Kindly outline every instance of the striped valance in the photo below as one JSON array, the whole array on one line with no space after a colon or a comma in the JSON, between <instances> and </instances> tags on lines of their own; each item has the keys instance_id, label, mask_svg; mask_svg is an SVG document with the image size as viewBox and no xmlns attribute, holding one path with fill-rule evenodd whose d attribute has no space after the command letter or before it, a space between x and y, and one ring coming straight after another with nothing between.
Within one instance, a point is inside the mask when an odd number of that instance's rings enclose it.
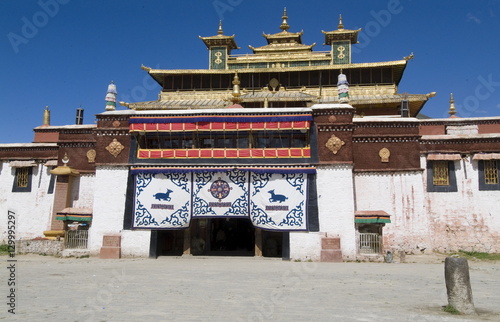
<instances>
[{"instance_id":1,"label":"striped valance","mask_svg":"<svg viewBox=\"0 0 500 322\"><path fill-rule=\"evenodd\" d=\"M384 211L380 210L376 210L378 211L356 211L355 214L355 223L389 223L391 222L390 217L390 215Z\"/></svg>"},{"instance_id":2,"label":"striped valance","mask_svg":"<svg viewBox=\"0 0 500 322\"><path fill-rule=\"evenodd\" d=\"M244 149L226 149L222 148L218 149L138 149L137 156L138 159L173 159L208 158L287 158L310 158L310 147L304 148L286 148Z\"/></svg>"},{"instance_id":3,"label":"striped valance","mask_svg":"<svg viewBox=\"0 0 500 322\"><path fill-rule=\"evenodd\" d=\"M157 116L145 117L130 117L129 122L131 132L138 131L163 131L167 132L196 131L238 131L263 130L309 129L312 119L312 114L294 114L272 115L265 114L263 115L220 115L202 116L198 115L188 116L176 116L174 115L166 117Z\"/></svg>"},{"instance_id":4,"label":"striped valance","mask_svg":"<svg viewBox=\"0 0 500 322\"><path fill-rule=\"evenodd\" d=\"M130 171L131 174L148 173L197 173L210 172L233 171L237 170L241 171L257 173L269 173L288 174L299 173L316 174L316 168L312 166L279 166L271 167L267 166L259 167L253 166L233 167L229 166L221 167L193 167L179 166L177 167L132 167Z\"/></svg>"},{"instance_id":5,"label":"striped valance","mask_svg":"<svg viewBox=\"0 0 500 322\"><path fill-rule=\"evenodd\" d=\"M86 208L73 208L69 207L71 208L66 208L56 213L56 220L60 220L79 221L92 221L92 209Z\"/></svg>"}]
</instances>

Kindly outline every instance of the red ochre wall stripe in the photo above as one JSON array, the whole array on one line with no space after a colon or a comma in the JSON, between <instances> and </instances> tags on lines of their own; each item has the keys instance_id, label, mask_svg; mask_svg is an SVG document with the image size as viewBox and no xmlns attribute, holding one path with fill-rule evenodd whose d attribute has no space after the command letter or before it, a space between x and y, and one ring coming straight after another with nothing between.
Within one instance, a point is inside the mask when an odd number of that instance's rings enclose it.
<instances>
[{"instance_id":1,"label":"red ochre wall stripe","mask_svg":"<svg viewBox=\"0 0 500 322\"><path fill-rule=\"evenodd\" d=\"M158 159L207 158L310 158L310 148L294 148L290 149L282 148L277 149L148 149L139 149L137 155L138 159Z\"/></svg>"}]
</instances>

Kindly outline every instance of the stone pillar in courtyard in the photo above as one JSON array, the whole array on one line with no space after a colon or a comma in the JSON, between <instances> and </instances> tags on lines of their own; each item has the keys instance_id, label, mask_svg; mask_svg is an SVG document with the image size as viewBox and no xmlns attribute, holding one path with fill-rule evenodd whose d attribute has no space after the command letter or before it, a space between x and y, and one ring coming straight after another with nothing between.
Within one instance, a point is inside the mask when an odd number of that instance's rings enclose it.
<instances>
[{"instance_id":1,"label":"stone pillar in courtyard","mask_svg":"<svg viewBox=\"0 0 500 322\"><path fill-rule=\"evenodd\" d=\"M464 314L476 314L474 305L470 280L468 263L465 258L461 258L447 257L445 260L445 277L448 301L449 305Z\"/></svg>"}]
</instances>

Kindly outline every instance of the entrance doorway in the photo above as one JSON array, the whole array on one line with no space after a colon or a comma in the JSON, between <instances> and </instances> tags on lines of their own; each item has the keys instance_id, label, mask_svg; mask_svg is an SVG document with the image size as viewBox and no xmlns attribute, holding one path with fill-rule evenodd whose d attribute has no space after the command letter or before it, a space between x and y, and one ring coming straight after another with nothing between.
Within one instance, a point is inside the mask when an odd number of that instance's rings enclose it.
<instances>
[{"instance_id":1,"label":"entrance doorway","mask_svg":"<svg viewBox=\"0 0 500 322\"><path fill-rule=\"evenodd\" d=\"M155 232L156 234L156 257L161 256L182 256L183 252L184 230L159 230Z\"/></svg>"},{"instance_id":2,"label":"entrance doorway","mask_svg":"<svg viewBox=\"0 0 500 322\"><path fill-rule=\"evenodd\" d=\"M192 221L190 229L191 237L191 255L220 256L254 256L255 252L255 229L249 219L245 218L208 218L206 219L196 219Z\"/></svg>"},{"instance_id":3,"label":"entrance doorway","mask_svg":"<svg viewBox=\"0 0 500 322\"><path fill-rule=\"evenodd\" d=\"M184 254L190 254L196 256L253 256L274 257L281 258L286 252L288 243L284 242L289 232L279 232L256 229L248 218L206 218L202 219L192 219L189 229L179 230L153 230L151 236L150 256L155 258L159 256L181 256Z\"/></svg>"}]
</instances>

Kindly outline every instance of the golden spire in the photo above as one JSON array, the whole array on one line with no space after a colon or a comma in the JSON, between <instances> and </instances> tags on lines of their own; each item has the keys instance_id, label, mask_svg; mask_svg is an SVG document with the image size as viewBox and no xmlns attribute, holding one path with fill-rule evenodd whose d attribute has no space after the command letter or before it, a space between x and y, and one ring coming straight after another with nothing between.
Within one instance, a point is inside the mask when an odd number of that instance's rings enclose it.
<instances>
[{"instance_id":1,"label":"golden spire","mask_svg":"<svg viewBox=\"0 0 500 322\"><path fill-rule=\"evenodd\" d=\"M455 102L453 96L452 92L451 94L450 92L450 102L449 100L450 105L449 109L448 114L450 114L450 116L454 116L457 112L455 106Z\"/></svg>"},{"instance_id":2,"label":"golden spire","mask_svg":"<svg viewBox=\"0 0 500 322\"><path fill-rule=\"evenodd\" d=\"M234 103L232 104L237 104L241 102L243 100L241 99L240 86L239 88L240 83L237 71L236 70L234 78L232 82L233 86L233 89L231 101Z\"/></svg>"},{"instance_id":3,"label":"golden spire","mask_svg":"<svg viewBox=\"0 0 500 322\"><path fill-rule=\"evenodd\" d=\"M222 20L220 20L218 29L218 33L219 35L223 35L222 22Z\"/></svg>"},{"instance_id":4,"label":"golden spire","mask_svg":"<svg viewBox=\"0 0 500 322\"><path fill-rule=\"evenodd\" d=\"M43 125L46 126L50 126L50 111L48 107L49 106L46 106L44 111L43 118Z\"/></svg>"},{"instance_id":5,"label":"golden spire","mask_svg":"<svg viewBox=\"0 0 500 322\"><path fill-rule=\"evenodd\" d=\"M285 6L282 18L282 24L280 25L280 29L283 31L287 31L290 27L287 22L288 17L287 14L286 8Z\"/></svg>"},{"instance_id":6,"label":"golden spire","mask_svg":"<svg viewBox=\"0 0 500 322\"><path fill-rule=\"evenodd\" d=\"M338 30L343 30L344 28L343 22L342 20L342 16L340 13L339 19Z\"/></svg>"}]
</instances>

